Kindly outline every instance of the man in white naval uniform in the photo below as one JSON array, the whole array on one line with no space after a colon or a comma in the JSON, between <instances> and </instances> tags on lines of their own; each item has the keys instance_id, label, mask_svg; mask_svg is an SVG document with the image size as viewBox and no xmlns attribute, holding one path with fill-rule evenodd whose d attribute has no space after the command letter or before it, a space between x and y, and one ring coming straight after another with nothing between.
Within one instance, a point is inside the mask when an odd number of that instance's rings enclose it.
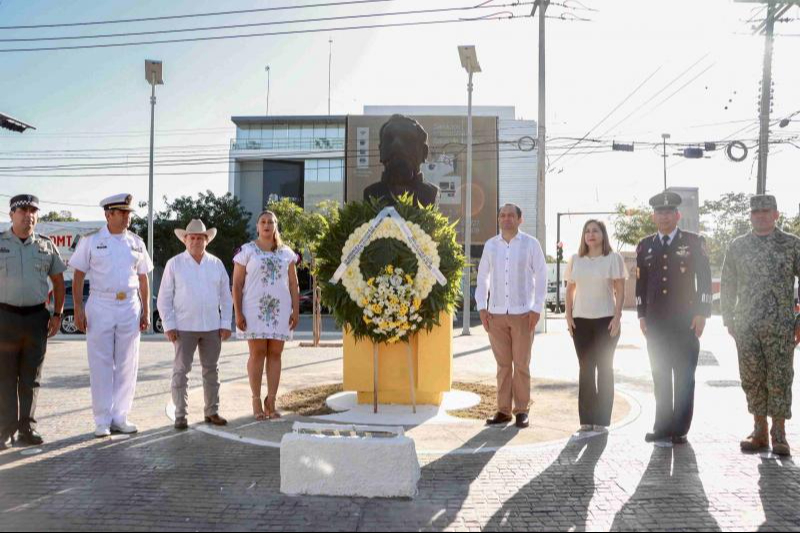
<instances>
[{"instance_id":1,"label":"man in white naval uniform","mask_svg":"<svg viewBox=\"0 0 800 533\"><path fill-rule=\"evenodd\" d=\"M74 312L76 327L87 334L87 344L93 412L96 425L95 437L109 436L112 432L135 433L138 428L127 419L134 398L138 367L140 332L148 329L150 322L150 298L147 274L153 270L153 265L141 238L128 230L132 210L132 195L122 194L104 199L100 205L104 208L107 225L100 230L81 238L68 266L75 268L73 281ZM90 295L84 311L82 289L86 275L90 275Z\"/></svg>"}]
</instances>

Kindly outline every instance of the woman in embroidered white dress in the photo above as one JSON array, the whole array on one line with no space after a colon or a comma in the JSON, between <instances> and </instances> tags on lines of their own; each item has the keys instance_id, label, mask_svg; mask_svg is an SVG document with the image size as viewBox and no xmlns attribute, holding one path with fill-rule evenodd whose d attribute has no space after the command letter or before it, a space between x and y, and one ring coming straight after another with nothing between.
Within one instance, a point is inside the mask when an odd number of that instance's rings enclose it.
<instances>
[{"instance_id":1,"label":"woman in embroidered white dress","mask_svg":"<svg viewBox=\"0 0 800 533\"><path fill-rule=\"evenodd\" d=\"M283 245L278 228L278 220L274 213L266 211L259 216L257 224L257 239L243 246L234 258L233 295L238 339L247 339L250 353L247 367L252 396L253 413L256 420L272 419L281 417L275 406L281 371L281 357L285 342L291 339L291 333L297 326L299 319L299 291L296 267L297 255L287 246ZM268 393L262 404L260 394L265 365Z\"/></svg>"}]
</instances>

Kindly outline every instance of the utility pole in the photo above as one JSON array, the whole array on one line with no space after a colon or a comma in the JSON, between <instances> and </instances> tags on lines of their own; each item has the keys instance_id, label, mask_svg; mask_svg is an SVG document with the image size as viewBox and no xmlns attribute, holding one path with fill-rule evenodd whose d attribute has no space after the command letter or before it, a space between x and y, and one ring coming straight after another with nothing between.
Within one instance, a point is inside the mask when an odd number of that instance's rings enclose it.
<instances>
[{"instance_id":1,"label":"utility pole","mask_svg":"<svg viewBox=\"0 0 800 533\"><path fill-rule=\"evenodd\" d=\"M769 125L772 100L772 59L773 53L776 4L774 0L768 0L764 54L759 115L760 123L758 158L757 194L766 194L767 163L769 148Z\"/></svg>"},{"instance_id":2,"label":"utility pole","mask_svg":"<svg viewBox=\"0 0 800 533\"><path fill-rule=\"evenodd\" d=\"M537 204L536 237L542 245L546 247L546 219L545 214L546 204L546 91L545 74L546 70L545 37L545 14L550 2L549 0L536 0L531 16L535 15L537 7L539 7L539 36L538 83L538 146L537 161L538 165L537 178Z\"/></svg>"},{"instance_id":3,"label":"utility pole","mask_svg":"<svg viewBox=\"0 0 800 533\"><path fill-rule=\"evenodd\" d=\"M664 183L664 190L667 191L667 160L666 145L666 141L672 136L667 133L662 133L663 147L663 161Z\"/></svg>"}]
</instances>

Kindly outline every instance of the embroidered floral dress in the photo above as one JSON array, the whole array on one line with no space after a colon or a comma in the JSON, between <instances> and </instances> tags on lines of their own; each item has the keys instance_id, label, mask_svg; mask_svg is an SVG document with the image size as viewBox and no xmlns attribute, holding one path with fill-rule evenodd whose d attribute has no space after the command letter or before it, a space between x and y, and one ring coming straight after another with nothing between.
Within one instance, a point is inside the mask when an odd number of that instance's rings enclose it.
<instances>
[{"instance_id":1,"label":"embroidered floral dress","mask_svg":"<svg viewBox=\"0 0 800 533\"><path fill-rule=\"evenodd\" d=\"M297 256L290 248L283 246L274 252L263 252L253 241L242 247L238 254L234 257L234 262L247 268L243 294L242 309L247 325L247 331L242 331L237 328L237 338L242 339L270 339L286 341L291 340L291 331L288 324L292 313L292 303L288 278L289 265L297 262Z\"/></svg>"}]
</instances>

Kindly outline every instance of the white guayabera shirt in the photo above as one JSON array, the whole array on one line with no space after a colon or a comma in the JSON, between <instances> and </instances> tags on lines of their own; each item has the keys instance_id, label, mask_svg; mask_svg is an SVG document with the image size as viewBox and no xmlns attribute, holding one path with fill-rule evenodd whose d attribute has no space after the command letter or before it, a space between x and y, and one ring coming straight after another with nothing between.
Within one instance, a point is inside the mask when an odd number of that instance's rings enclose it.
<instances>
[{"instance_id":1,"label":"white guayabera shirt","mask_svg":"<svg viewBox=\"0 0 800 533\"><path fill-rule=\"evenodd\" d=\"M157 306L166 331L176 330L180 331L207 332L223 329L232 329L232 299L230 287L230 279L220 259L206 252L199 264L187 251L170 259L165 267L157 301Z\"/></svg>"},{"instance_id":2,"label":"white guayabera shirt","mask_svg":"<svg viewBox=\"0 0 800 533\"><path fill-rule=\"evenodd\" d=\"M486 242L479 266L476 293L475 297L478 311L487 309L487 299L489 312L495 314L525 314L532 311L538 313L542 312L547 290L547 269L545 257L539 241L532 236L523 232L519 232L510 242L506 242L500 234Z\"/></svg>"}]
</instances>

